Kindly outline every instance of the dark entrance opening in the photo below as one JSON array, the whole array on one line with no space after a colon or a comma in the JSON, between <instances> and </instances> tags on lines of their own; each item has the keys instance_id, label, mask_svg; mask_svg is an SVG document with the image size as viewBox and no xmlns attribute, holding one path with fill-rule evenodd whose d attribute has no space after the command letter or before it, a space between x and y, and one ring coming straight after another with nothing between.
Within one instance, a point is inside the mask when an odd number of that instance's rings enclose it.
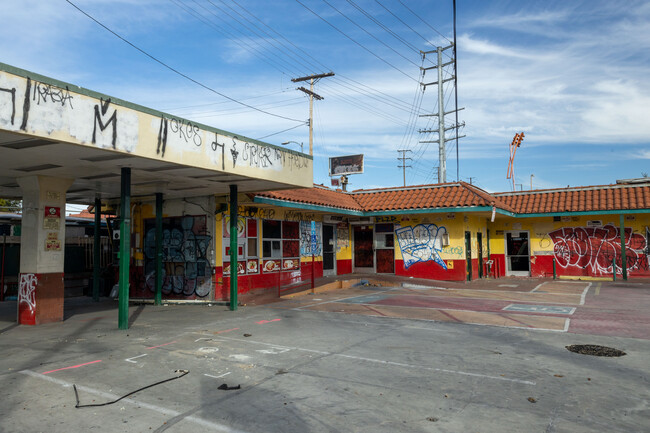
<instances>
[{"instance_id":1,"label":"dark entrance opening","mask_svg":"<svg viewBox=\"0 0 650 433\"><path fill-rule=\"evenodd\" d=\"M467 231L465 233L465 238L466 260L466 267L467 281L472 281L472 266L471 243L471 232Z\"/></svg>"},{"instance_id":2,"label":"dark entrance opening","mask_svg":"<svg viewBox=\"0 0 650 433\"><path fill-rule=\"evenodd\" d=\"M354 226L354 264L355 270L365 270L373 272L374 268L373 234L373 226Z\"/></svg>"},{"instance_id":3,"label":"dark entrance opening","mask_svg":"<svg viewBox=\"0 0 650 433\"><path fill-rule=\"evenodd\" d=\"M335 259L336 249L335 245L336 241L335 234L335 230L333 225L323 224L323 274L327 276L328 275L336 275L336 264Z\"/></svg>"},{"instance_id":4,"label":"dark entrance opening","mask_svg":"<svg viewBox=\"0 0 650 433\"><path fill-rule=\"evenodd\" d=\"M483 260L482 239L482 234L481 232L477 232L477 237L478 259L478 274L479 278L483 278Z\"/></svg>"}]
</instances>

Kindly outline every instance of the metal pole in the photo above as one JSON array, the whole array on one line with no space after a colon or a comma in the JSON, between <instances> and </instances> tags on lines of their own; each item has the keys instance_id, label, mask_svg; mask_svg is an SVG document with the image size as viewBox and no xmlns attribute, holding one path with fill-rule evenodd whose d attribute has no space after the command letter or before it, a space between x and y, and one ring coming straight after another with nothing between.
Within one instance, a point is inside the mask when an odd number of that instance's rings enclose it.
<instances>
[{"instance_id":1,"label":"metal pole","mask_svg":"<svg viewBox=\"0 0 650 433\"><path fill-rule=\"evenodd\" d=\"M621 255L622 277L624 281L628 279L627 271L626 256L625 233L624 220L624 216L622 213L620 216L620 228L621 250Z\"/></svg>"},{"instance_id":2,"label":"metal pole","mask_svg":"<svg viewBox=\"0 0 650 433\"><path fill-rule=\"evenodd\" d=\"M310 89L311 93L309 96L310 105L309 108L309 154L313 156L313 101L314 95L313 97L314 85L314 81L313 77L310 81Z\"/></svg>"},{"instance_id":3,"label":"metal pole","mask_svg":"<svg viewBox=\"0 0 650 433\"><path fill-rule=\"evenodd\" d=\"M2 259L0 285L0 302L5 300L4 299L4 282L5 260L6 239L6 235L3 235Z\"/></svg>"},{"instance_id":4,"label":"metal pole","mask_svg":"<svg viewBox=\"0 0 650 433\"><path fill-rule=\"evenodd\" d=\"M555 280L557 279L557 275L556 262L555 255L553 255L553 279Z\"/></svg>"},{"instance_id":5,"label":"metal pole","mask_svg":"<svg viewBox=\"0 0 650 433\"><path fill-rule=\"evenodd\" d=\"M454 68L454 91L455 103L454 107L456 111L455 112L456 138L456 154L457 176L457 181L461 180L460 179L459 174L459 152L458 141L459 137L458 118L458 85L457 78L458 74L457 65L457 48L456 25L456 0L453 0L453 46Z\"/></svg>"},{"instance_id":6,"label":"metal pole","mask_svg":"<svg viewBox=\"0 0 650 433\"><path fill-rule=\"evenodd\" d=\"M439 160L438 183L446 183L446 162L445 139L444 107L444 100L442 56L442 47L437 47L438 71L438 114L439 126L438 130L439 138Z\"/></svg>"},{"instance_id":7,"label":"metal pole","mask_svg":"<svg viewBox=\"0 0 650 433\"><path fill-rule=\"evenodd\" d=\"M121 168L121 199L120 222L120 239L119 262L119 298L118 325L119 329L125 330L129 328L128 317L129 295L130 259L130 245L131 223L130 213L131 195L131 170L128 166Z\"/></svg>"},{"instance_id":8,"label":"metal pole","mask_svg":"<svg viewBox=\"0 0 650 433\"><path fill-rule=\"evenodd\" d=\"M162 193L156 193L156 209L155 232L155 296L154 305L162 305L162 261L163 255L162 248L163 228L162 230L163 204Z\"/></svg>"},{"instance_id":9,"label":"metal pole","mask_svg":"<svg viewBox=\"0 0 650 433\"><path fill-rule=\"evenodd\" d=\"M233 311L237 310L237 296L238 268L237 270L238 250L237 240L238 230L238 208L237 185L230 185L230 310Z\"/></svg>"},{"instance_id":10,"label":"metal pole","mask_svg":"<svg viewBox=\"0 0 650 433\"><path fill-rule=\"evenodd\" d=\"M94 210L95 212L94 225L93 272L93 301L98 302L99 300L100 273L101 269L101 199L97 196L95 199Z\"/></svg>"}]
</instances>

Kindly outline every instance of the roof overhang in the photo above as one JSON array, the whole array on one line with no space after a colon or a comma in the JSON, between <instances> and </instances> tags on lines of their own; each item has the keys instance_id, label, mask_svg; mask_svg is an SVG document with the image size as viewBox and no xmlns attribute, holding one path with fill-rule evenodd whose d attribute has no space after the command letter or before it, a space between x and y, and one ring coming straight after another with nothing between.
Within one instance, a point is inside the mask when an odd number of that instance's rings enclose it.
<instances>
[{"instance_id":1,"label":"roof overhang","mask_svg":"<svg viewBox=\"0 0 650 433\"><path fill-rule=\"evenodd\" d=\"M68 203L92 203L96 196L108 201L120 199L121 168L131 168L131 197L148 197L161 192L168 198L228 194L230 185L238 185L238 192L249 192L313 187L313 158L309 155L241 136L144 107L0 63L0 197L19 198L23 195L16 179L29 176L45 176L75 179L65 196Z\"/></svg>"}]
</instances>

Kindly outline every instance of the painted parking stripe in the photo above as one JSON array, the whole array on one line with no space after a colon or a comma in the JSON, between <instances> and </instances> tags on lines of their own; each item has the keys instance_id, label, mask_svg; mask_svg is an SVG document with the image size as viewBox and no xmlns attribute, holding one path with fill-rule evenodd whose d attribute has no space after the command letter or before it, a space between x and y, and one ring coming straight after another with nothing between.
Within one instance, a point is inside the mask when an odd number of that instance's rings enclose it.
<instances>
[{"instance_id":1,"label":"painted parking stripe","mask_svg":"<svg viewBox=\"0 0 650 433\"><path fill-rule=\"evenodd\" d=\"M42 373L44 375L55 372L63 370L71 369L75 369L80 367L92 364L101 362L101 360L97 360L95 361L89 362L77 365L61 368L49 371Z\"/></svg>"},{"instance_id":2,"label":"painted parking stripe","mask_svg":"<svg viewBox=\"0 0 650 433\"><path fill-rule=\"evenodd\" d=\"M520 304L510 304L502 309L504 311L511 311L533 313L555 314L559 314L572 315L576 311L575 307L556 306L544 305Z\"/></svg>"},{"instance_id":3,"label":"painted parking stripe","mask_svg":"<svg viewBox=\"0 0 650 433\"><path fill-rule=\"evenodd\" d=\"M346 358L387 365L391 365L417 369L469 376L516 383L535 386L537 382L514 378L509 378L502 376L497 376L468 372L457 370L452 370L413 364L402 363L378 359L361 357L357 356L333 353L322 351L318 351L296 347L282 346L269 343L225 337L218 337L226 340L255 345L261 345L277 347L283 347L283 348L322 354L322 355L329 356Z\"/></svg>"},{"instance_id":4,"label":"painted parking stripe","mask_svg":"<svg viewBox=\"0 0 650 433\"><path fill-rule=\"evenodd\" d=\"M183 420L189 421L200 426L208 428L214 431L229 433L249 433L242 430L232 428L226 425L213 422L192 415L183 418ZM142 408L154 411L163 415L173 418L183 414L180 412L159 406L138 401L131 397L120 400L122 403L132 405L138 408ZM68 382L40 374L30 370L22 370L20 373L31 377L47 381L61 386L65 388L71 388L73 384ZM77 386L78 390L112 401L118 399L120 396L110 393L83 386Z\"/></svg>"}]
</instances>

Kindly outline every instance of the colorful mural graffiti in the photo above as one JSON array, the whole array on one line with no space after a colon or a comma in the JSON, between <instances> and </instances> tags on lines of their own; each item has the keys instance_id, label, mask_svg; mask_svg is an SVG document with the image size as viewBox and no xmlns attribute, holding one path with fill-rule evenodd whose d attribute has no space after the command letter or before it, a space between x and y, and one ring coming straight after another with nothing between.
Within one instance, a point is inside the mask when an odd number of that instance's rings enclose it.
<instances>
[{"instance_id":1,"label":"colorful mural graffiti","mask_svg":"<svg viewBox=\"0 0 650 433\"><path fill-rule=\"evenodd\" d=\"M163 281L162 290L163 294L168 295L172 293L184 297L206 297L211 291L211 266L209 256L211 241L211 236L208 235L205 216L183 216L163 219L163 235L162 242L163 258ZM144 244L145 261L144 266L146 287L153 293L155 289L155 220L145 220L145 227L146 234Z\"/></svg>"},{"instance_id":2,"label":"colorful mural graffiti","mask_svg":"<svg viewBox=\"0 0 650 433\"><path fill-rule=\"evenodd\" d=\"M616 273L622 273L622 261L620 233L619 228L609 224L602 227L566 227L550 232L549 236L554 243L554 255L558 265L563 268L571 268L586 269L594 275L613 274L613 264L616 263ZM639 270L648 271L647 240L642 234L632 233L632 229L625 229L625 246L626 262L628 273Z\"/></svg>"},{"instance_id":3,"label":"colorful mural graffiti","mask_svg":"<svg viewBox=\"0 0 650 433\"><path fill-rule=\"evenodd\" d=\"M311 221L300 221L300 255L304 257L311 257L312 254L311 248L312 241L311 236ZM316 257L321 255L322 241L322 222L315 222L316 236L315 244L317 248L313 253Z\"/></svg>"},{"instance_id":4,"label":"colorful mural graffiti","mask_svg":"<svg viewBox=\"0 0 650 433\"><path fill-rule=\"evenodd\" d=\"M404 268L407 269L414 264L420 262L433 261L447 271L447 264L441 259L439 254L442 250L442 236L447 233L447 229L443 226L439 227L434 224L419 224L413 227L409 226L396 229L395 233L403 256Z\"/></svg>"}]
</instances>

